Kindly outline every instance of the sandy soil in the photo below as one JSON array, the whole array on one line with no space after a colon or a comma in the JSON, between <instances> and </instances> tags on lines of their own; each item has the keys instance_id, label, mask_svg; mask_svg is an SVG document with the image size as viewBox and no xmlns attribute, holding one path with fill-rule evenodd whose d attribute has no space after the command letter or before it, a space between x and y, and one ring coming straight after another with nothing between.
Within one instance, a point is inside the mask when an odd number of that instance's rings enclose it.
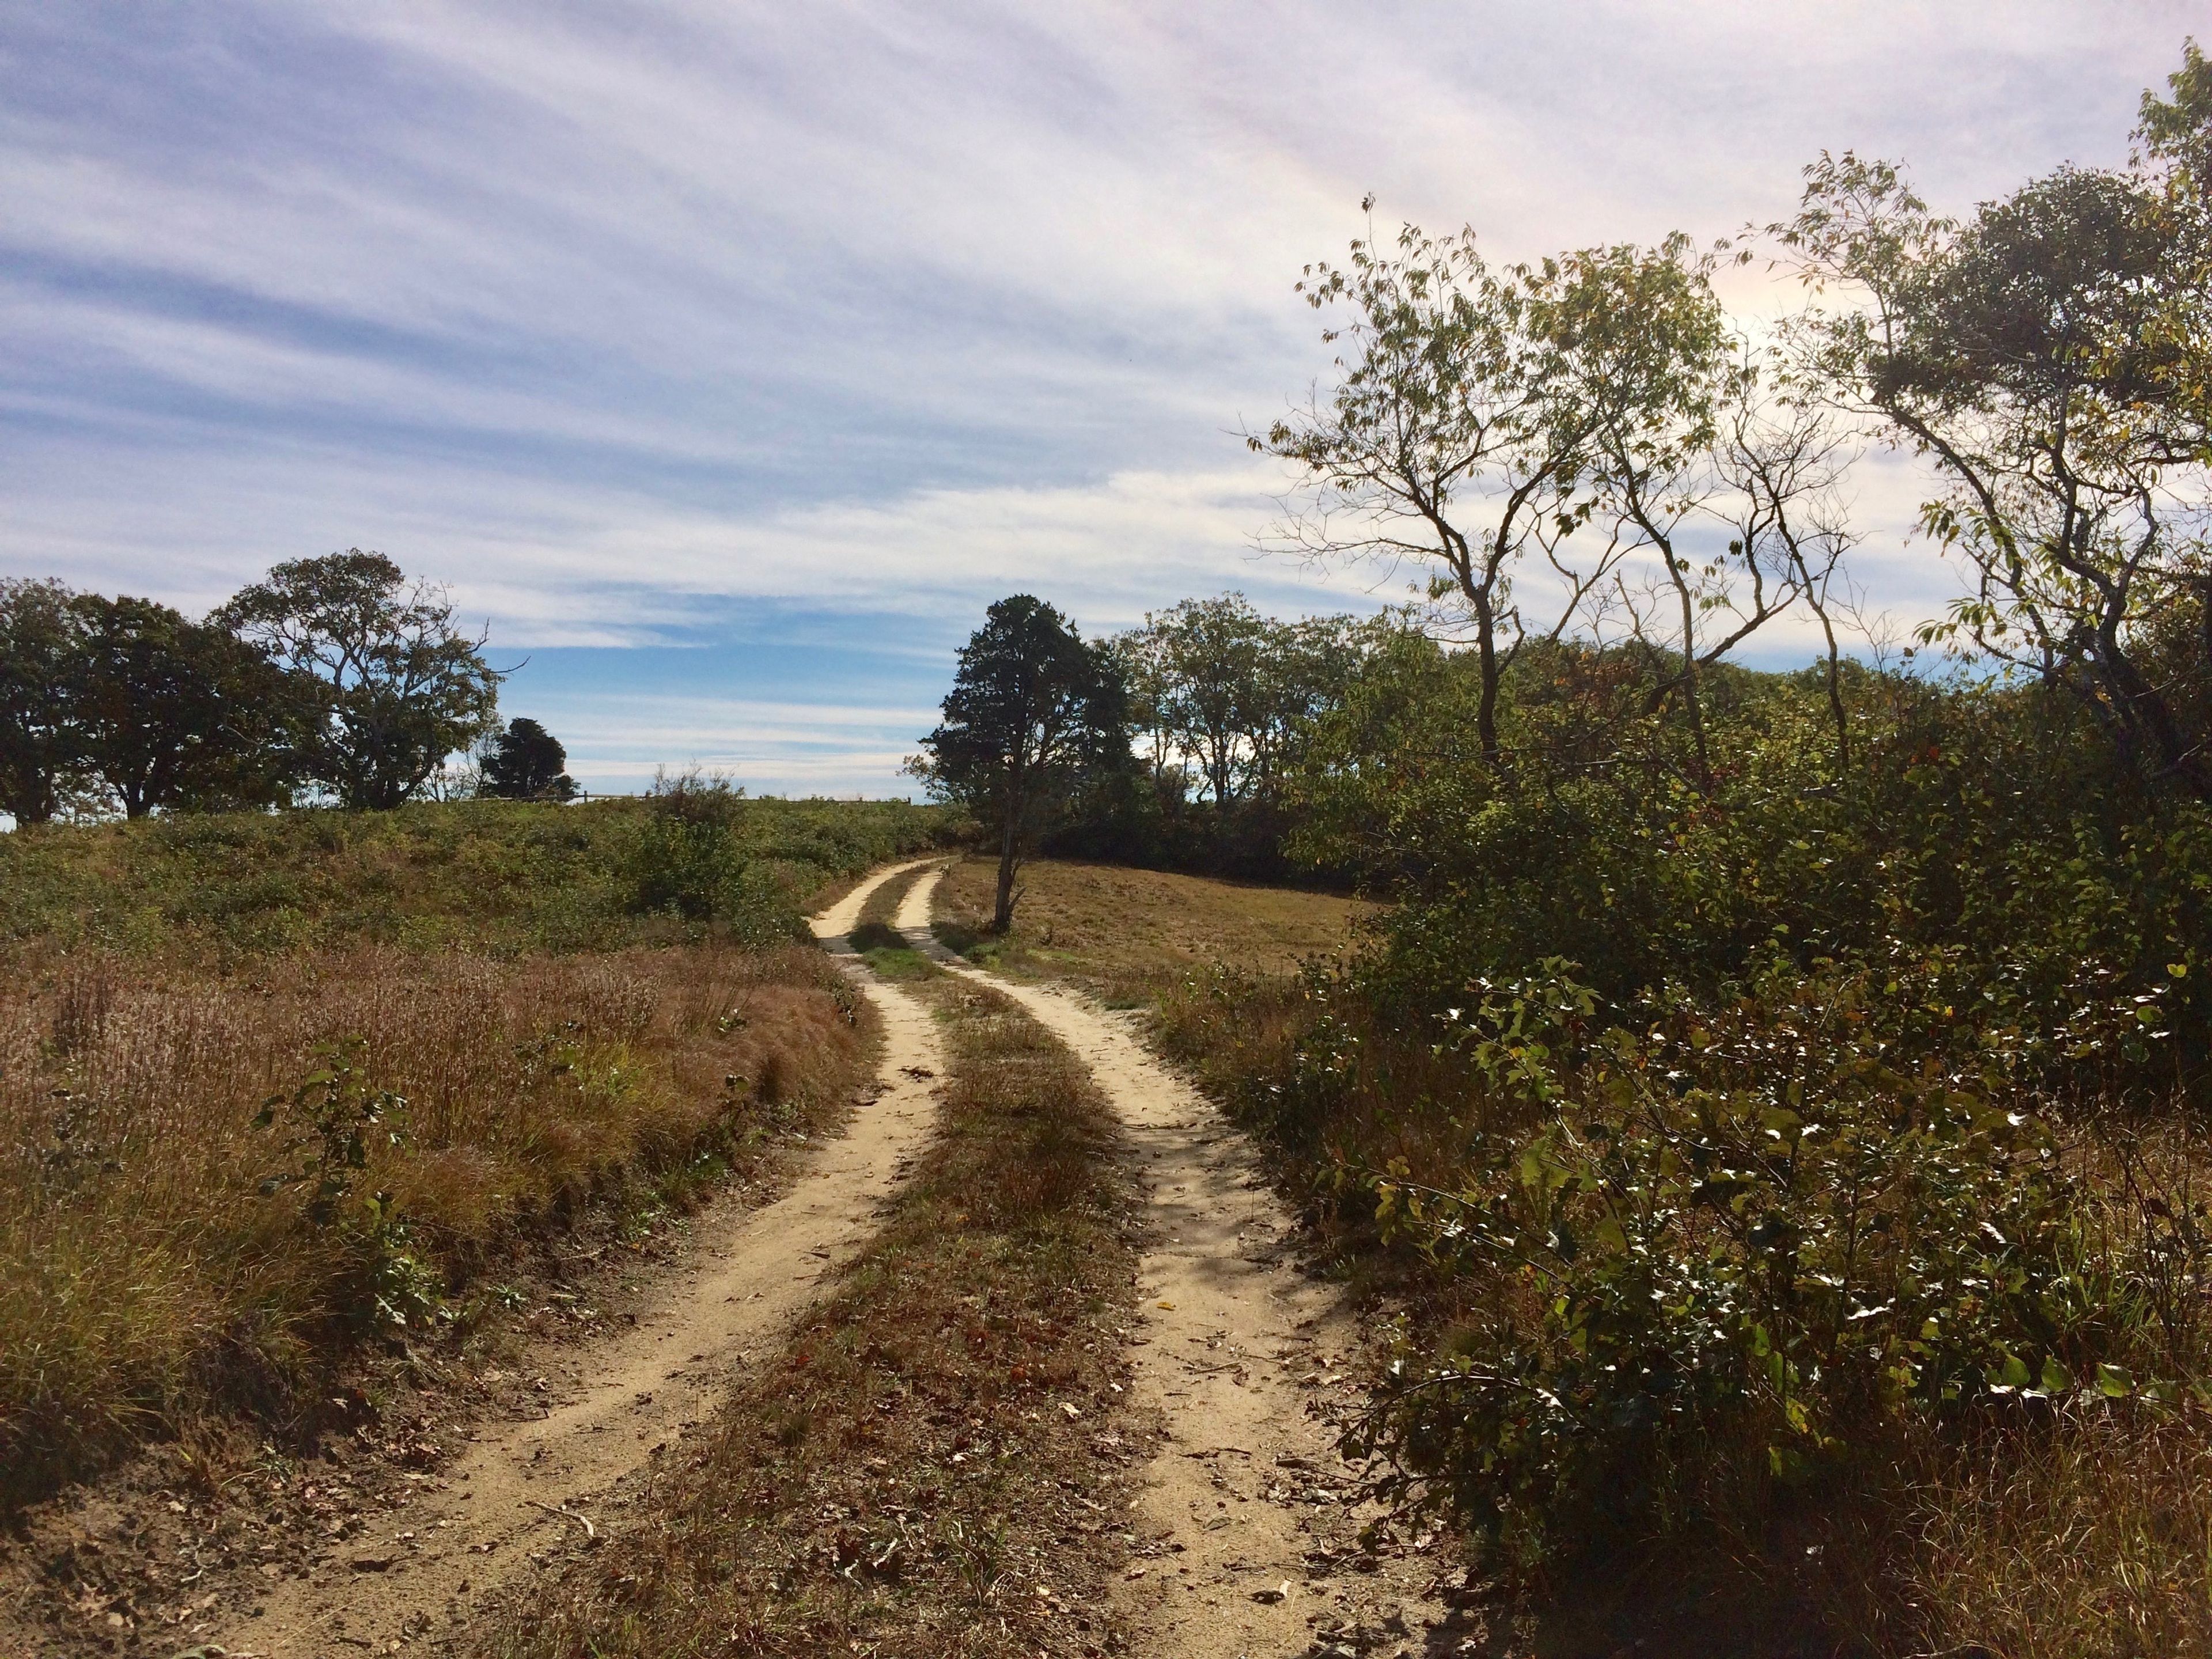
<instances>
[{"instance_id":1,"label":"sandy soil","mask_svg":"<svg viewBox=\"0 0 2212 1659\"><path fill-rule=\"evenodd\" d=\"M206 1638L233 1655L301 1659L356 1651L436 1651L464 1631L472 1608L520 1582L553 1549L622 1525L634 1500L624 1488L714 1409L732 1374L773 1341L811 1297L818 1282L849 1260L872 1230L876 1209L935 1121L934 1081L945 1068L934 1023L912 1000L888 992L854 963L854 980L881 1012L886 1038L877 1097L857 1111L845 1136L824 1146L778 1202L746 1212L732 1203L699 1216L688 1271L666 1281L630 1330L596 1348L564 1350L557 1363L566 1382L548 1379L541 1411L526 1420L485 1422L467 1449L364 1531L323 1551L306 1576L272 1583L258 1615ZM815 930L836 955L872 890L915 863L877 872L814 920Z\"/></svg>"},{"instance_id":2,"label":"sandy soil","mask_svg":"<svg viewBox=\"0 0 2212 1659\"><path fill-rule=\"evenodd\" d=\"M1249 1146L1207 1101L1146 1051L1128 1019L1073 991L984 975L939 946L929 933L935 873L914 884L895 918L900 931L951 971L981 978L1016 1000L1085 1061L1125 1122L1150 1199L1154 1241L1144 1261L1136 1403L1158 1411L1168 1431L1133 1517L1138 1558L1121 1583L1115 1612L1137 1654L1191 1659L1287 1654L1453 1652L1460 1631L1434 1595L1437 1566L1424 1539L1402 1537L1354 1492L1355 1473L1335 1455L1336 1425L1361 1393L1346 1370L1358 1343L1351 1310L1338 1290L1300 1271L1293 1257L1295 1224L1268 1188Z\"/></svg>"}]
</instances>

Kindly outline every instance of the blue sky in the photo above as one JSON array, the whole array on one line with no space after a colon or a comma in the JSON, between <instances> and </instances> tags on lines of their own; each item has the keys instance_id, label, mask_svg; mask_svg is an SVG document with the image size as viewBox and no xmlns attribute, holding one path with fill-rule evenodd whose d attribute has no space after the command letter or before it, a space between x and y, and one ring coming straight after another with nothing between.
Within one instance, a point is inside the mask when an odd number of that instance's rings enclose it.
<instances>
[{"instance_id":1,"label":"blue sky","mask_svg":"<svg viewBox=\"0 0 2212 1659\"><path fill-rule=\"evenodd\" d=\"M0 0L0 570L207 607L278 559L362 545L446 583L516 673L503 702L563 735L588 784L635 788L661 763L725 765L757 792L890 793L984 603L1026 588L1103 630L1183 597L1237 586L1285 615L1396 598L1373 572L1314 573L1253 551L1283 478L1242 452L1237 429L1268 420L1326 367L1314 317L1289 290L1300 266L1361 234L1360 198L1438 229L1472 222L1496 258L1686 230L1702 240L1790 211L1799 166L1826 146L1902 156L1938 204L1961 208L2062 161L2119 161L2141 91L2168 73L2199 10L2191 4L1596 3L1093 5L657 3ZM1902 536L1915 489L1904 468L1873 466L1859 483L1869 594L1907 621L1940 607L1950 579ZM1753 316L1782 303L1763 272L1733 276L1730 302Z\"/></svg>"}]
</instances>

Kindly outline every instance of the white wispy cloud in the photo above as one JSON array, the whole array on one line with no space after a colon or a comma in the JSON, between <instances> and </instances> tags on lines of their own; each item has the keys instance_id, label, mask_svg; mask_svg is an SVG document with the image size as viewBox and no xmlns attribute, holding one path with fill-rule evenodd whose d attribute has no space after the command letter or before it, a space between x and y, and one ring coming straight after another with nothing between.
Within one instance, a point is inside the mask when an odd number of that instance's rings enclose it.
<instances>
[{"instance_id":1,"label":"white wispy cloud","mask_svg":"<svg viewBox=\"0 0 2212 1659\"><path fill-rule=\"evenodd\" d=\"M2200 8L2184 0L1767 3L770 3L769 0L383 0L371 7L221 0L186 8L0 3L0 567L207 605L278 558L370 544L447 581L504 645L712 648L713 618L762 600L869 620L824 660L825 687L867 652L944 651L981 599L1029 586L1106 627L1185 595L1237 586L1291 611L1372 604L1376 572L1316 574L1250 556L1280 481L1237 443L1328 368L1316 319L1289 291L1300 266L1364 232L1358 198L1378 193L1377 225L1474 223L1500 259L1684 228L1704 239L1789 212L1800 164L1826 146L1905 156L1934 199L1960 208L2063 161L2119 161L2139 93L2170 70ZM1918 485L1890 465L1867 469L1862 579L1875 602L1917 617L1942 604L1950 577L1903 537ZM1729 276L1730 303L1762 314L1784 295L1759 265ZM854 776L879 777L887 747L848 724Z\"/></svg>"}]
</instances>

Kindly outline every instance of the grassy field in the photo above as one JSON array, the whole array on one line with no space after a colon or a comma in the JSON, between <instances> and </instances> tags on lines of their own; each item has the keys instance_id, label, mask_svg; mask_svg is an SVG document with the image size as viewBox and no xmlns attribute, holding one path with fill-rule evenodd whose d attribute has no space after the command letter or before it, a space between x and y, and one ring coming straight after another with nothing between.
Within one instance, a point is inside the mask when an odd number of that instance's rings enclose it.
<instances>
[{"instance_id":1,"label":"grassy field","mask_svg":"<svg viewBox=\"0 0 2212 1659\"><path fill-rule=\"evenodd\" d=\"M1146 1006L1224 963L1250 975L1273 978L1294 975L1304 960L1340 955L1352 946L1357 922L1371 908L1337 896L1101 865L1041 860L1024 867L1014 927L1003 940L987 935L997 866L991 859L970 856L953 867L936 897L937 931L946 944L978 961L1017 975L1067 979L1117 1006Z\"/></svg>"},{"instance_id":2,"label":"grassy field","mask_svg":"<svg viewBox=\"0 0 2212 1659\"><path fill-rule=\"evenodd\" d=\"M941 1129L866 1254L727 1407L696 1457L653 1495L664 1522L574 1560L560 1586L514 1609L484 1651L502 1659L594 1659L707 1652L988 1656L1103 1651L1107 1580L1125 1557L1126 1467L1142 1456L1121 1404L1127 1376L1121 1339L1135 1290L1131 1196L1113 1160L1116 1131L1109 1111L1077 1060L1007 1001L938 975L917 987L945 1022L952 1065Z\"/></svg>"},{"instance_id":3,"label":"grassy field","mask_svg":"<svg viewBox=\"0 0 2212 1659\"><path fill-rule=\"evenodd\" d=\"M557 806L491 800L416 805L381 813L319 811L190 816L88 826L55 826L0 836L0 946L21 960L88 947L227 964L246 956L378 942L419 950L453 946L501 951L599 950L697 937L712 915L690 889L718 875L752 873L757 895L787 929L830 888L876 864L933 846L949 823L942 811L905 804L750 799L694 792L708 809L703 826L682 796Z\"/></svg>"},{"instance_id":4,"label":"grassy field","mask_svg":"<svg viewBox=\"0 0 2212 1659\"><path fill-rule=\"evenodd\" d=\"M783 944L818 890L934 836L937 817L902 806L720 800L706 835L647 804L419 805L388 814L248 815L39 830L0 837L0 1507L31 1500L150 1435L176 1434L205 1415L245 1413L282 1438L312 1432L328 1370L365 1341L459 1339L477 1315L485 1273L522 1240L594 1204L662 1204L761 1163L780 1133L832 1120L867 1073L871 1016L815 950ZM672 822L684 854L749 908L641 905L640 890L667 869Z\"/></svg>"}]
</instances>

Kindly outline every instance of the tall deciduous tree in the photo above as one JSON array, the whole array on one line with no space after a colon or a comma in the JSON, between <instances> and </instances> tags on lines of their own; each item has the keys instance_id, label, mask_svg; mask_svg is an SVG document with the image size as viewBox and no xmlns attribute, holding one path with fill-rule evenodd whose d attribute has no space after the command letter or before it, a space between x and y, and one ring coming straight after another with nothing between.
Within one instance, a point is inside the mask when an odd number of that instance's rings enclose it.
<instances>
[{"instance_id":1,"label":"tall deciduous tree","mask_svg":"<svg viewBox=\"0 0 2212 1659\"><path fill-rule=\"evenodd\" d=\"M289 799L296 757L300 716L312 708L312 692L252 647L218 626L194 623L172 608L145 599L79 595L70 602L80 625L68 679L68 696L77 762L106 787L132 820L164 807L268 805Z\"/></svg>"},{"instance_id":2,"label":"tall deciduous tree","mask_svg":"<svg viewBox=\"0 0 2212 1659\"><path fill-rule=\"evenodd\" d=\"M1323 398L1247 441L1253 449L1297 463L1306 486L1276 538L1285 548L1317 559L1407 560L1433 573L1432 592L1465 607L1481 676L1475 719L1482 750L1493 766L1499 760L1498 694L1503 675L1527 631L1515 588L1516 571L1532 549L1546 554L1574 603L1604 575L1557 565L1561 538L1577 520L1577 477L1588 434L1573 422L1578 409L1550 395L1559 366L1551 341L1530 325L1541 274L1518 268L1494 273L1479 254L1471 229L1437 240L1407 225L1390 251L1370 237L1353 242L1346 265L1310 265L1297 288L1316 308L1345 314L1322 337L1340 346L1337 384Z\"/></svg>"},{"instance_id":3,"label":"tall deciduous tree","mask_svg":"<svg viewBox=\"0 0 2212 1659\"><path fill-rule=\"evenodd\" d=\"M993 927L1001 933L1011 927L1018 897L1015 879L1039 829L1086 781L1128 763L1127 696L1111 653L1085 641L1054 607L1030 595L1016 595L991 605L984 624L961 649L953 688L942 702L943 720L922 742L927 753L908 764L936 798L957 803L974 813L996 837L1000 851Z\"/></svg>"},{"instance_id":4,"label":"tall deciduous tree","mask_svg":"<svg viewBox=\"0 0 2212 1659\"><path fill-rule=\"evenodd\" d=\"M46 823L58 811L72 769L77 765L76 738L70 714L69 679L82 627L70 589L52 581L0 580L0 807L22 825Z\"/></svg>"},{"instance_id":5,"label":"tall deciduous tree","mask_svg":"<svg viewBox=\"0 0 2212 1659\"><path fill-rule=\"evenodd\" d=\"M1431 569L1431 597L1463 610L1479 672L1473 723L1487 765L1500 767L1499 697L1506 672L1527 641L1602 632L1622 619L1664 662L1651 706L1676 701L1687 718L1698 773L1710 781L1700 691L1701 671L1801 599L1824 600L1846 540L1823 511L1848 450L1731 328L1711 285L1713 260L1677 235L1653 248L1604 246L1493 272L1478 255L1471 231L1437 242L1408 226L1390 253L1357 241L1347 265L1310 267L1299 288L1314 305L1349 313L1323 337L1347 343L1328 397L1250 443L1300 465L1306 486L1280 539L1312 557L1409 559ZM1631 586L1646 560L1658 568L1655 582ZM1546 591L1541 617L1523 615L1539 587Z\"/></svg>"},{"instance_id":6,"label":"tall deciduous tree","mask_svg":"<svg viewBox=\"0 0 2212 1659\"><path fill-rule=\"evenodd\" d=\"M1399 623L1391 618L1322 617L1288 623L1261 616L1240 592L1183 601L1109 642L1132 679L1132 709L1150 744L1155 785L1180 802L1193 772L1218 808L1239 800L1271 797L1317 715L1340 700L1359 665Z\"/></svg>"},{"instance_id":7,"label":"tall deciduous tree","mask_svg":"<svg viewBox=\"0 0 2212 1659\"><path fill-rule=\"evenodd\" d=\"M1588 515L1611 529L1602 564L1612 566L1617 617L1671 665L1652 690L1650 708L1677 700L1686 715L1700 781L1712 779L1701 690L1702 672L1784 611L1809 598L1828 622L1826 596L1846 544L1832 504L1848 447L1802 398L1793 398L1774 359L1753 353L1729 324L1710 282L1715 259L1675 235L1653 249L1615 245L1547 261L1531 306L1535 329L1551 343L1557 365L1547 386L1558 422L1585 434L1578 459ZM1639 554L1656 560L1660 573L1646 593L1630 591L1626 574Z\"/></svg>"},{"instance_id":8,"label":"tall deciduous tree","mask_svg":"<svg viewBox=\"0 0 2212 1659\"><path fill-rule=\"evenodd\" d=\"M320 684L319 714L303 747L309 774L349 808L389 809L411 798L454 750L466 748L494 727L500 674L481 655L482 635L472 639L454 628L453 607L443 589L420 580L410 583L393 561L377 552L351 551L279 564L263 580L241 591L212 618Z\"/></svg>"},{"instance_id":9,"label":"tall deciduous tree","mask_svg":"<svg viewBox=\"0 0 2212 1659\"><path fill-rule=\"evenodd\" d=\"M1241 593L1216 598L1183 601L1165 612L1147 616L1147 628L1157 641L1162 724L1171 743L1194 760L1217 807L1224 806L1242 792L1252 760L1251 734L1266 717L1265 666L1269 627Z\"/></svg>"},{"instance_id":10,"label":"tall deciduous tree","mask_svg":"<svg viewBox=\"0 0 2212 1659\"><path fill-rule=\"evenodd\" d=\"M2212 800L2212 754L2177 706L2201 695L2212 668L2212 573L2203 530L2212 508L2212 69L2192 45L2166 100L2146 95L2137 162L2125 172L2064 167L1957 222L1934 216L1892 164L1846 154L1811 166L1800 215L1780 230L1809 283L1843 289L1856 303L1812 318L1809 358L1833 379L1839 400L1870 416L1886 437L1933 460L1947 488L1923 507L1923 525L1936 544L1965 558L1972 591L1923 635L2028 672L2080 698L2146 775ZM2194 635L2187 649L2154 653L2151 647Z\"/></svg>"}]
</instances>

